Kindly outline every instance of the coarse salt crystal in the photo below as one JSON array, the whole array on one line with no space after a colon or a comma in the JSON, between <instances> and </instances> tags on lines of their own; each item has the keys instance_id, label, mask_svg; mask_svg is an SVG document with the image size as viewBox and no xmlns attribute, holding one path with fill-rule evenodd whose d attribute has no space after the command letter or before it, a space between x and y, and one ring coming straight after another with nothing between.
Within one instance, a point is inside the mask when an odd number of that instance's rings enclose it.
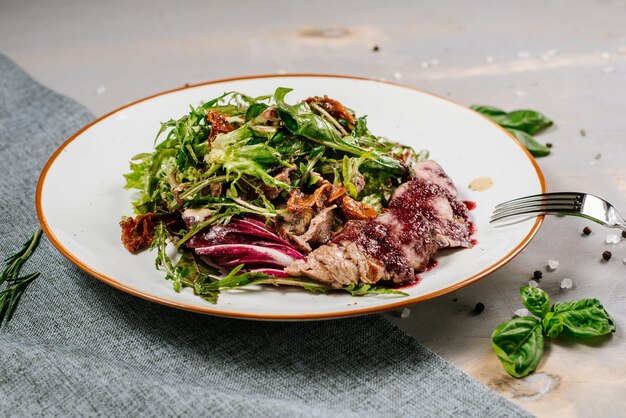
<instances>
[{"instance_id":1,"label":"coarse salt crystal","mask_svg":"<svg viewBox=\"0 0 626 418\"><path fill-rule=\"evenodd\" d=\"M489 55L485 57L485 61L488 63L493 63L494 61L494 57L490 55Z\"/></svg>"},{"instance_id":2,"label":"coarse salt crystal","mask_svg":"<svg viewBox=\"0 0 626 418\"><path fill-rule=\"evenodd\" d=\"M559 262L555 260L551 259L549 259L548 262L548 269L552 271L557 269L559 265Z\"/></svg>"},{"instance_id":3,"label":"coarse salt crystal","mask_svg":"<svg viewBox=\"0 0 626 418\"><path fill-rule=\"evenodd\" d=\"M106 91L106 87L104 86L100 86L96 89L95 93L98 95L101 95L105 93Z\"/></svg>"},{"instance_id":4,"label":"coarse salt crystal","mask_svg":"<svg viewBox=\"0 0 626 418\"><path fill-rule=\"evenodd\" d=\"M440 64L440 60L436 58L434 58L429 60L429 64L432 66L438 66Z\"/></svg>"},{"instance_id":5,"label":"coarse salt crystal","mask_svg":"<svg viewBox=\"0 0 626 418\"><path fill-rule=\"evenodd\" d=\"M520 51L517 53L517 57L521 59L526 59L530 58L530 53L527 51Z\"/></svg>"},{"instance_id":6,"label":"coarse salt crystal","mask_svg":"<svg viewBox=\"0 0 626 418\"><path fill-rule=\"evenodd\" d=\"M530 280L528 283L529 286L537 288L538 287L538 283L534 280Z\"/></svg>"},{"instance_id":7,"label":"coarse salt crystal","mask_svg":"<svg viewBox=\"0 0 626 418\"><path fill-rule=\"evenodd\" d=\"M421 61L420 67L424 69L429 68L430 65L428 61L423 61L422 63Z\"/></svg>"},{"instance_id":8,"label":"coarse salt crystal","mask_svg":"<svg viewBox=\"0 0 626 418\"><path fill-rule=\"evenodd\" d=\"M616 234L610 234L606 236L605 242L608 244L616 244L620 243L621 239L620 235Z\"/></svg>"},{"instance_id":9,"label":"coarse salt crystal","mask_svg":"<svg viewBox=\"0 0 626 418\"><path fill-rule=\"evenodd\" d=\"M573 285L573 284L572 280L568 278L564 278L561 282L560 287L563 289L571 289Z\"/></svg>"},{"instance_id":10,"label":"coarse salt crystal","mask_svg":"<svg viewBox=\"0 0 626 418\"><path fill-rule=\"evenodd\" d=\"M521 97L525 96L526 94L526 92L522 90L516 90L515 92L516 96Z\"/></svg>"},{"instance_id":11,"label":"coarse salt crystal","mask_svg":"<svg viewBox=\"0 0 626 418\"><path fill-rule=\"evenodd\" d=\"M403 74L399 72L394 72L393 74L393 78L396 80L401 80L403 76Z\"/></svg>"},{"instance_id":12,"label":"coarse salt crystal","mask_svg":"<svg viewBox=\"0 0 626 418\"><path fill-rule=\"evenodd\" d=\"M523 308L516 310L514 313L515 316L520 317L524 317L529 316L531 315L529 311L526 308Z\"/></svg>"},{"instance_id":13,"label":"coarse salt crystal","mask_svg":"<svg viewBox=\"0 0 626 418\"><path fill-rule=\"evenodd\" d=\"M541 60L545 62L549 61L552 57L549 55L545 54L541 54L540 57Z\"/></svg>"},{"instance_id":14,"label":"coarse salt crystal","mask_svg":"<svg viewBox=\"0 0 626 418\"><path fill-rule=\"evenodd\" d=\"M545 52L545 55L552 57L556 55L557 53L556 49L550 49Z\"/></svg>"},{"instance_id":15,"label":"coarse salt crystal","mask_svg":"<svg viewBox=\"0 0 626 418\"><path fill-rule=\"evenodd\" d=\"M411 310L408 308L404 308L401 313L400 316L400 317L404 319L409 317L411 313Z\"/></svg>"},{"instance_id":16,"label":"coarse salt crystal","mask_svg":"<svg viewBox=\"0 0 626 418\"><path fill-rule=\"evenodd\" d=\"M609 52L602 52L600 55L600 56L603 60L607 60L610 59L611 56Z\"/></svg>"},{"instance_id":17,"label":"coarse salt crystal","mask_svg":"<svg viewBox=\"0 0 626 418\"><path fill-rule=\"evenodd\" d=\"M287 73L287 71L283 69L280 69L276 72L280 75L283 75Z\"/></svg>"}]
</instances>

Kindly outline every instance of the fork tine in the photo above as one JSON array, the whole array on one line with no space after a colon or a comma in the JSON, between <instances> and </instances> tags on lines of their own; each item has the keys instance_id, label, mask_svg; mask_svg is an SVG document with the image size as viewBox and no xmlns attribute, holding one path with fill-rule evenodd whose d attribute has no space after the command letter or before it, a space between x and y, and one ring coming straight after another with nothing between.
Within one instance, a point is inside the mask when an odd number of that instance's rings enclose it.
<instances>
[{"instance_id":1,"label":"fork tine","mask_svg":"<svg viewBox=\"0 0 626 418\"><path fill-rule=\"evenodd\" d=\"M537 207L558 206L565 208L575 209L581 205L575 200L550 200L548 201L531 201L518 203L505 206L497 207L494 211L494 215L505 212L519 210L527 208Z\"/></svg>"},{"instance_id":2,"label":"fork tine","mask_svg":"<svg viewBox=\"0 0 626 418\"><path fill-rule=\"evenodd\" d=\"M570 207L565 208L563 207L547 207L543 208L535 207L520 211L509 211L497 214L493 213L490 223L491 223L504 218L526 214L537 213L569 214L579 214L580 212Z\"/></svg>"},{"instance_id":3,"label":"fork tine","mask_svg":"<svg viewBox=\"0 0 626 418\"><path fill-rule=\"evenodd\" d=\"M497 205L496 208L507 205L515 204L530 201L557 200L555 199L567 200L574 199L578 199L582 196L578 193L573 193L560 192L556 193L550 193L533 195L515 199L504 202Z\"/></svg>"},{"instance_id":4,"label":"fork tine","mask_svg":"<svg viewBox=\"0 0 626 418\"><path fill-rule=\"evenodd\" d=\"M535 210L538 211L550 212L570 210L577 210L574 207L565 205L545 205L541 206L535 205L531 206L502 211L493 213L491 217L508 216L514 215L517 213L521 213L525 211Z\"/></svg>"}]
</instances>

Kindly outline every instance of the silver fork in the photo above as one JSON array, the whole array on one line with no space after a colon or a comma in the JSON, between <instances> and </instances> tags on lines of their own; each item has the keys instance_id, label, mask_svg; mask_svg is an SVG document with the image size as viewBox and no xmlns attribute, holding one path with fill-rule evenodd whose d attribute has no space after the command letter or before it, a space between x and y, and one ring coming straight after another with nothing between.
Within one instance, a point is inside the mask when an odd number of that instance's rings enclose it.
<instances>
[{"instance_id":1,"label":"silver fork","mask_svg":"<svg viewBox=\"0 0 626 418\"><path fill-rule=\"evenodd\" d=\"M611 228L618 228L626 232L626 221L610 203L596 196L590 194L573 192L561 192L559 193L548 193L529 196L516 199L502 203L496 206L490 222L498 221L504 218L526 214L538 213L577 216L585 218Z\"/></svg>"}]
</instances>

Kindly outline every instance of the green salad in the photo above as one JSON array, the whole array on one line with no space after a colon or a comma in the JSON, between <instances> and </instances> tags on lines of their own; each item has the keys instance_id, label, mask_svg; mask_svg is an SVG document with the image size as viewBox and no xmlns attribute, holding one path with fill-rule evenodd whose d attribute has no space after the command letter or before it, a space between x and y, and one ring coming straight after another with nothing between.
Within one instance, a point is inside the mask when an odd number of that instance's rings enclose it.
<instances>
[{"instance_id":1,"label":"green salad","mask_svg":"<svg viewBox=\"0 0 626 418\"><path fill-rule=\"evenodd\" d=\"M133 253L149 247L157 250L157 267L163 270L177 291L189 286L198 295L214 303L220 291L255 284L291 285L314 291L343 290L356 295L375 293L405 294L392 288L360 283L337 288L306 278L290 277L282 271L292 260L303 259L314 243L303 243L304 248L288 238L298 226L299 219L292 219L305 209L332 204L339 208L333 216L333 227L336 232L349 219L372 219L386 207L394 189L405 181L412 165L427 159L428 155L375 135L369 131L366 119L327 96L309 98L292 105L284 100L290 88L278 88L273 95L253 97L237 92L228 92L197 107L191 107L187 115L161 123L153 152L136 155L130 163L130 172L125 175L127 188L139 191L133 203L135 216L122 219L122 242ZM179 255L171 258L165 248L169 242L178 249Z\"/></svg>"}]
</instances>

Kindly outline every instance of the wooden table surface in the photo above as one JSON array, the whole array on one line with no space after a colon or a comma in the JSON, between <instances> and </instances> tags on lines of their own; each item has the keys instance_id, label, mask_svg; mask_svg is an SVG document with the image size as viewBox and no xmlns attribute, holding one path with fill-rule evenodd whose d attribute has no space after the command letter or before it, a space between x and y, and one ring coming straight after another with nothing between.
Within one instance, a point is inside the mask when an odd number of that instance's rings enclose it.
<instances>
[{"instance_id":1,"label":"wooden table surface","mask_svg":"<svg viewBox=\"0 0 626 418\"><path fill-rule=\"evenodd\" d=\"M481 1L395 2L354 1L338 2L249 1L225 2L110 1L106 2L61 0L55 2L2 0L0 4L0 51L12 58L42 83L81 102L98 116L143 96L185 84L241 75L284 72L337 73L389 79L443 95L463 104L482 103L508 108L536 108L557 122L541 139L554 143L552 155L538 160L551 191L585 191L604 197L626 213L626 1L535 0L522 2ZM479 282L454 293L412 307L409 319L387 314L400 327L463 370L538 416L626 416L626 240L614 246L604 243L610 231L591 224L594 234L583 238L580 231L589 223L578 218L548 218L531 244L508 265ZM611 338L595 344L549 343L536 373L518 381L505 374L490 346L489 337L494 328L521 307L518 292L537 268L545 273L540 285L555 301L596 296L615 317L619 331ZM559 269L548 274L544 270L548 258L560 261ZM560 290L560 281L567 276L575 283L572 290ZM614 253L610 262L601 262L601 253L608 248ZM487 307L479 316L470 312L478 301Z\"/></svg>"}]
</instances>

